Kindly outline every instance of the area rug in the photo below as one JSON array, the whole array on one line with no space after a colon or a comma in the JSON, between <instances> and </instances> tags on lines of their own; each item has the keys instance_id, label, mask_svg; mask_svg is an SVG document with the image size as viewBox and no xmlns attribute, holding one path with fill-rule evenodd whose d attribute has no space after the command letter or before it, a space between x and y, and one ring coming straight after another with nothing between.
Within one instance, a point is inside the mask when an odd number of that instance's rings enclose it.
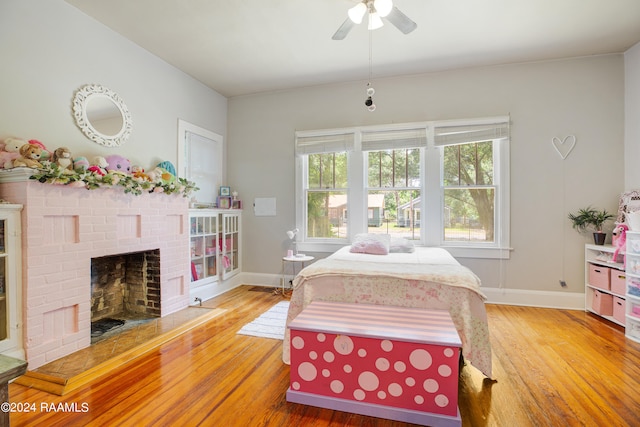
<instances>
[{"instance_id":1,"label":"area rug","mask_svg":"<svg viewBox=\"0 0 640 427\"><path fill-rule=\"evenodd\" d=\"M289 306L289 301L281 301L250 323L242 327L237 334L269 338L282 340L284 338L286 319Z\"/></svg>"}]
</instances>

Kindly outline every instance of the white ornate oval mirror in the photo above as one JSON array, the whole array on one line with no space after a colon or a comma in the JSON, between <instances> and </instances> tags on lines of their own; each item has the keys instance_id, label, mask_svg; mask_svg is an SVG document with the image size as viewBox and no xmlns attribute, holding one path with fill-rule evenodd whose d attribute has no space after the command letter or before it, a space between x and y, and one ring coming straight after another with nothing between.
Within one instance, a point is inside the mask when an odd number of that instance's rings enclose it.
<instances>
[{"instance_id":1,"label":"white ornate oval mirror","mask_svg":"<svg viewBox=\"0 0 640 427\"><path fill-rule=\"evenodd\" d=\"M107 146L118 146L126 142L131 132L132 126L131 116L126 106L120 97L114 92L100 85L91 84L82 87L75 94L73 102L73 111L77 125L88 138L99 144Z\"/></svg>"}]
</instances>

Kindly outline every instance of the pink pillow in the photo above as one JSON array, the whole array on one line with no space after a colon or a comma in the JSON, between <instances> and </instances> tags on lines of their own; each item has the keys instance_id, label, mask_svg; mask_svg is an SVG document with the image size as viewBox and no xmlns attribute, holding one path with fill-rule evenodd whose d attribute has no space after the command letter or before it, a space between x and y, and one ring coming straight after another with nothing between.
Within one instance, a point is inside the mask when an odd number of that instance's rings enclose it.
<instances>
[{"instance_id":1,"label":"pink pillow","mask_svg":"<svg viewBox=\"0 0 640 427\"><path fill-rule=\"evenodd\" d=\"M387 255L389 252L390 236L385 234L365 234L356 235L350 249L350 252L357 253L362 253L378 255Z\"/></svg>"}]
</instances>

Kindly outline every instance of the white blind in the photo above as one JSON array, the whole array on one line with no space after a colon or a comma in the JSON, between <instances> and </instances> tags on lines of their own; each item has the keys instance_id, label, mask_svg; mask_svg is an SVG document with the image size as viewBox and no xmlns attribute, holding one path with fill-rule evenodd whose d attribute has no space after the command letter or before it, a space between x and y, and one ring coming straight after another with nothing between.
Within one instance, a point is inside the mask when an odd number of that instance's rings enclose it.
<instances>
[{"instance_id":1,"label":"white blind","mask_svg":"<svg viewBox=\"0 0 640 427\"><path fill-rule=\"evenodd\" d=\"M509 137L509 121L500 121L502 122L477 124L448 126L436 126L434 129L434 142L436 146L454 145L468 143L487 141L497 139Z\"/></svg>"},{"instance_id":2,"label":"white blind","mask_svg":"<svg viewBox=\"0 0 640 427\"><path fill-rule=\"evenodd\" d=\"M296 134L295 149L297 155L303 155L325 153L351 151L354 149L354 143L355 139L353 131L348 133L344 133L320 135L300 136Z\"/></svg>"},{"instance_id":3,"label":"white blind","mask_svg":"<svg viewBox=\"0 0 640 427\"><path fill-rule=\"evenodd\" d=\"M375 151L389 149L395 149L410 148L425 147L427 143L426 127L422 128L404 129L381 131L362 131L362 151Z\"/></svg>"}]
</instances>

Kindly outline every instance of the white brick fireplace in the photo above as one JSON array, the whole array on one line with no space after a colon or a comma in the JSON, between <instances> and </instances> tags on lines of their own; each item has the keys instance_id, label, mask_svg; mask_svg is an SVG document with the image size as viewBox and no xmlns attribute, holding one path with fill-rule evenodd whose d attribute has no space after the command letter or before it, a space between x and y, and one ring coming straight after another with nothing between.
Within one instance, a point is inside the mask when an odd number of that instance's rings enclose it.
<instances>
[{"instance_id":1,"label":"white brick fireplace","mask_svg":"<svg viewBox=\"0 0 640 427\"><path fill-rule=\"evenodd\" d=\"M0 183L0 198L25 206L22 211L23 329L25 350L29 368L33 369L90 345L91 321L91 259L111 255L156 250L160 252L161 313L162 317L189 306L189 278L188 200L180 195L152 194L135 195L125 194L121 187L90 190L60 185L44 184L32 180Z\"/></svg>"}]
</instances>

